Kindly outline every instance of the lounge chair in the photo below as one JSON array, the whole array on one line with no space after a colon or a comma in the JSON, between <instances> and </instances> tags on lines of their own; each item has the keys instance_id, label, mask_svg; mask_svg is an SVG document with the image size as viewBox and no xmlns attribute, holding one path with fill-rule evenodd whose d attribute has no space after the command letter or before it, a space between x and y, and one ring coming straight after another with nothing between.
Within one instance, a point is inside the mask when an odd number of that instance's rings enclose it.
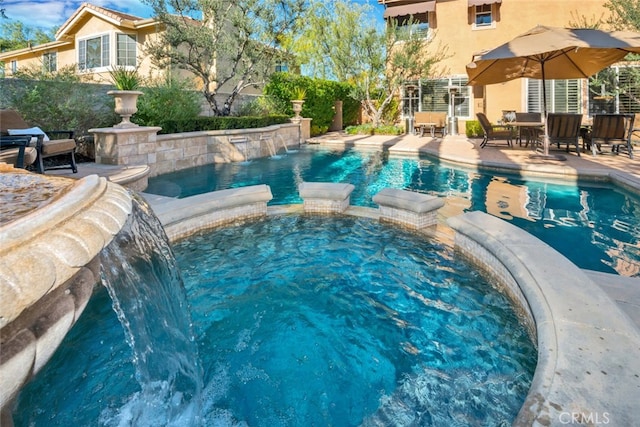
<instances>
[{"instance_id":1,"label":"lounge chair","mask_svg":"<svg viewBox=\"0 0 640 427\"><path fill-rule=\"evenodd\" d=\"M512 148L512 141L514 134L514 129L509 126L496 125L492 125L484 113L478 113L476 114L484 133L484 138L480 145L480 148L484 148L487 144L489 140L506 140L508 146Z\"/></svg>"},{"instance_id":2,"label":"lounge chair","mask_svg":"<svg viewBox=\"0 0 640 427\"><path fill-rule=\"evenodd\" d=\"M562 113L549 113L547 116L547 120L546 124L549 140L549 144L557 144L558 148L560 148L561 144L566 144L566 151L569 152L570 145L574 145L578 156L580 156L580 150L579 141L582 118L582 114Z\"/></svg>"},{"instance_id":3,"label":"lounge chair","mask_svg":"<svg viewBox=\"0 0 640 427\"><path fill-rule=\"evenodd\" d=\"M630 158L633 158L633 149L631 141L634 127L635 114L599 114L593 116L593 124L589 138L589 144L594 156L601 150L603 144L610 144L612 152L618 154L621 147L626 150Z\"/></svg>"},{"instance_id":4,"label":"lounge chair","mask_svg":"<svg viewBox=\"0 0 640 427\"><path fill-rule=\"evenodd\" d=\"M34 161L38 172L43 174L46 169L71 169L73 173L77 173L77 168L75 157L76 142L73 138L73 131L51 131L45 132L39 128L30 126L24 121L17 111L9 109L2 109L0 112L0 145L6 146L10 145L6 136L15 137L31 136L31 145L35 146L36 157ZM45 168L43 160L55 156L67 156L69 163ZM11 154L11 156L7 155L7 160L13 159L13 164L19 167L17 163L19 155L19 147L16 152ZM30 147L24 148L24 162L23 167L29 165L29 155L27 151ZM68 137L63 139L49 139L49 135L54 136L64 135Z\"/></svg>"},{"instance_id":5,"label":"lounge chair","mask_svg":"<svg viewBox=\"0 0 640 427\"><path fill-rule=\"evenodd\" d=\"M0 163L6 163L18 168L25 168L35 162L37 157L37 152L34 147L30 147L31 143L31 136L0 136Z\"/></svg>"}]
</instances>

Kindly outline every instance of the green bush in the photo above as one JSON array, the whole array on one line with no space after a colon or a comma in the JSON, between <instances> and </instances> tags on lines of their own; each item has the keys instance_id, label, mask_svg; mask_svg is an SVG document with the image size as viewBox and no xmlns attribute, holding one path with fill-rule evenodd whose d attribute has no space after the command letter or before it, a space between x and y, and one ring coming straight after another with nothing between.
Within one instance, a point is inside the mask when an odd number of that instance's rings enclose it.
<instances>
[{"instance_id":1,"label":"green bush","mask_svg":"<svg viewBox=\"0 0 640 427\"><path fill-rule=\"evenodd\" d=\"M272 96L262 95L242 104L235 115L240 116L257 116L280 115L285 113L288 103L284 103L282 100Z\"/></svg>"},{"instance_id":2,"label":"green bush","mask_svg":"<svg viewBox=\"0 0 640 427\"><path fill-rule=\"evenodd\" d=\"M348 126L345 130L345 132L351 135L376 135L374 134L383 135L400 135L406 133L403 127L392 125L386 125L375 127L370 123L360 125L356 126Z\"/></svg>"},{"instance_id":3,"label":"green bush","mask_svg":"<svg viewBox=\"0 0 640 427\"><path fill-rule=\"evenodd\" d=\"M198 131L213 130L239 129L258 128L278 124L289 123L289 116L285 115L272 115L268 116L249 116L237 117L233 116L195 117L178 120L168 120L164 122L160 133L167 134Z\"/></svg>"},{"instance_id":4,"label":"green bush","mask_svg":"<svg viewBox=\"0 0 640 427\"><path fill-rule=\"evenodd\" d=\"M349 96L352 90L350 85L333 81L311 78L288 73L276 73L271 76L269 83L265 86L264 94L277 100L277 104L281 107L280 113L290 116L294 115L290 100L295 99L295 94L298 89L304 89L306 96L301 115L312 119L312 136L314 131L326 131L332 122L335 115L335 101L339 100L343 101L343 125L358 123L359 103Z\"/></svg>"},{"instance_id":5,"label":"green bush","mask_svg":"<svg viewBox=\"0 0 640 427\"><path fill-rule=\"evenodd\" d=\"M18 111L27 122L46 130L73 130L78 137L88 134L88 129L110 126L120 121L114 111L113 97L105 95L110 86L82 83L76 72L75 67L65 67L54 73L45 73L39 68L22 68L13 79L1 79L2 91L1 104L2 108L12 108Z\"/></svg>"},{"instance_id":6,"label":"green bush","mask_svg":"<svg viewBox=\"0 0 640 427\"><path fill-rule=\"evenodd\" d=\"M194 118L200 114L200 103L203 96L195 91L188 81L169 78L151 82L147 87L141 88L143 96L139 97L137 105L138 110L136 114L132 117L132 121L142 126L158 126L164 128L167 122L177 122Z\"/></svg>"},{"instance_id":7,"label":"green bush","mask_svg":"<svg viewBox=\"0 0 640 427\"><path fill-rule=\"evenodd\" d=\"M470 138L478 137L482 137L484 134L484 132L478 120L471 120L466 122L465 129L466 136Z\"/></svg>"}]
</instances>

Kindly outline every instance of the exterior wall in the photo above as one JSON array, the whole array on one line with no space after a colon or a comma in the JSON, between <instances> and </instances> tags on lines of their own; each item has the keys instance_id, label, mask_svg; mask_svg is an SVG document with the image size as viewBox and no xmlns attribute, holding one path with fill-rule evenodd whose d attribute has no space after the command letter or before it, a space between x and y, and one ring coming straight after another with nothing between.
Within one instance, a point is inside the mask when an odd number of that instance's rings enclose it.
<instances>
[{"instance_id":1,"label":"exterior wall","mask_svg":"<svg viewBox=\"0 0 640 427\"><path fill-rule=\"evenodd\" d=\"M574 26L576 22L590 22L605 19L609 13L602 0L504 0L499 4L493 4L492 9L494 21L490 27L474 28L474 8L468 8L468 0L436 0L435 12L430 14L430 27L433 31L433 41L429 49L435 49L439 46L446 46L449 57L436 65L444 76L467 76L465 66L472 61L474 53L496 47L538 25L562 27ZM474 120L476 112L484 111L492 122L501 118L503 109L526 111L526 79L518 79L510 82L486 86L482 89L476 88L472 89L473 97L471 104L470 118ZM387 7L399 4L421 3L422 1L378 0ZM458 129L464 130L462 118Z\"/></svg>"}]
</instances>

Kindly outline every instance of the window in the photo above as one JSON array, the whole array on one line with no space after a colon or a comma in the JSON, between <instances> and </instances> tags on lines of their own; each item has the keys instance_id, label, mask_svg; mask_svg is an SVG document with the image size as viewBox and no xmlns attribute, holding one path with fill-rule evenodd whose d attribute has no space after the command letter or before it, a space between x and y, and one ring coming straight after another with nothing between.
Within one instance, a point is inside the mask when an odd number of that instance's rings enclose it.
<instances>
[{"instance_id":1,"label":"window","mask_svg":"<svg viewBox=\"0 0 640 427\"><path fill-rule=\"evenodd\" d=\"M17 60L14 60L10 61L10 68L12 73L16 73L18 68L18 64Z\"/></svg>"},{"instance_id":2,"label":"window","mask_svg":"<svg viewBox=\"0 0 640 427\"><path fill-rule=\"evenodd\" d=\"M493 21L492 14L492 4L484 4L475 6L475 27L482 27L491 26Z\"/></svg>"},{"instance_id":3,"label":"window","mask_svg":"<svg viewBox=\"0 0 640 427\"><path fill-rule=\"evenodd\" d=\"M579 79L571 79L569 80L547 80L545 83L547 103L547 112L568 113L581 113L581 83ZM527 84L527 112L543 112L544 104L542 99L543 93L541 80L528 79Z\"/></svg>"},{"instance_id":4,"label":"window","mask_svg":"<svg viewBox=\"0 0 640 427\"><path fill-rule=\"evenodd\" d=\"M43 71L48 72L56 72L57 70L57 52L47 52L49 53L44 53L42 59L43 67Z\"/></svg>"},{"instance_id":5,"label":"window","mask_svg":"<svg viewBox=\"0 0 640 427\"><path fill-rule=\"evenodd\" d=\"M421 82L419 95L420 105L420 111L446 112L449 113L449 99L450 95L448 86L456 86L459 88L455 95L454 101L455 117L468 118L471 113L470 109L471 87L467 86L467 77L453 77L451 78L427 80Z\"/></svg>"},{"instance_id":6,"label":"window","mask_svg":"<svg viewBox=\"0 0 640 427\"><path fill-rule=\"evenodd\" d=\"M137 40L135 35L125 34L117 34L117 66L127 66L136 67L137 64L136 57Z\"/></svg>"},{"instance_id":7,"label":"window","mask_svg":"<svg viewBox=\"0 0 640 427\"><path fill-rule=\"evenodd\" d=\"M110 54L109 43L110 45L109 34L78 41L78 66L80 70L84 70L102 67L108 67L110 64Z\"/></svg>"},{"instance_id":8,"label":"window","mask_svg":"<svg viewBox=\"0 0 640 427\"><path fill-rule=\"evenodd\" d=\"M414 37L421 38L428 38L430 26L429 21L429 12L420 13L410 16L404 16L396 18L397 26L397 40L407 40Z\"/></svg>"}]
</instances>

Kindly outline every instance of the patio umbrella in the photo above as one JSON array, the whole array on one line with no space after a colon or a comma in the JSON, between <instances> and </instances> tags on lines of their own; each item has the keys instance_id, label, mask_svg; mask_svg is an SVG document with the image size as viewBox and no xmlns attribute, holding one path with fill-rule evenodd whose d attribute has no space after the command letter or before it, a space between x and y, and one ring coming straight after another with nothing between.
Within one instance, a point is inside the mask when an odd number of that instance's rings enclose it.
<instances>
[{"instance_id":1,"label":"patio umbrella","mask_svg":"<svg viewBox=\"0 0 640 427\"><path fill-rule=\"evenodd\" d=\"M547 109L545 79L563 79L586 78L622 59L629 53L640 53L640 33L621 31L608 32L594 29L578 29L538 26L500 46L474 55L473 62L466 67L470 85L484 85L504 82L523 77L543 80L543 112L546 119ZM545 125L544 155L548 155L549 144Z\"/></svg>"}]
</instances>

